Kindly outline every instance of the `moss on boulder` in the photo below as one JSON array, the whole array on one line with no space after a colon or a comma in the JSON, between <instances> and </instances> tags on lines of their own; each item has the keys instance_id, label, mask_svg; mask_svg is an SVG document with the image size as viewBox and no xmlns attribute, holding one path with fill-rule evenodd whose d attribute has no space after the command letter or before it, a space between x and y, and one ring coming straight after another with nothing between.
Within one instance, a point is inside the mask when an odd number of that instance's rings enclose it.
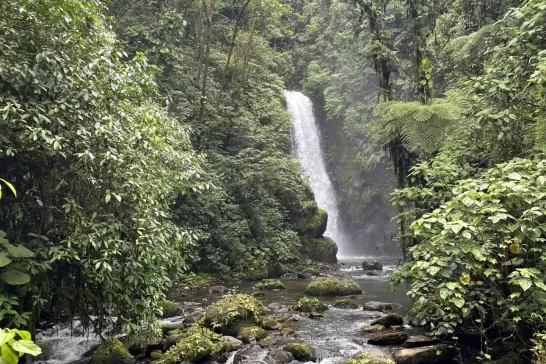
<instances>
[{"instance_id":1,"label":"moss on boulder","mask_svg":"<svg viewBox=\"0 0 546 364\"><path fill-rule=\"evenodd\" d=\"M331 239L327 237L321 237L315 238L303 237L300 239L301 243L301 253L305 256L313 260L321 262L332 263L337 263L337 254L338 248L335 242Z\"/></svg>"},{"instance_id":2,"label":"moss on boulder","mask_svg":"<svg viewBox=\"0 0 546 364\"><path fill-rule=\"evenodd\" d=\"M319 277L312 280L307 287L305 293L312 296L345 296L363 293L356 281L347 277Z\"/></svg>"},{"instance_id":3,"label":"moss on boulder","mask_svg":"<svg viewBox=\"0 0 546 364\"><path fill-rule=\"evenodd\" d=\"M359 307L359 305L347 299L339 299L341 300L336 300L335 304L334 302L334 307L344 309L358 309Z\"/></svg>"},{"instance_id":4,"label":"moss on boulder","mask_svg":"<svg viewBox=\"0 0 546 364\"><path fill-rule=\"evenodd\" d=\"M267 336L267 332L262 328L257 326L248 326L250 327L245 327L241 328L238 335L243 342L246 343L250 343L254 341L258 341L265 338Z\"/></svg>"},{"instance_id":5,"label":"moss on boulder","mask_svg":"<svg viewBox=\"0 0 546 364\"><path fill-rule=\"evenodd\" d=\"M329 310L328 309L327 305L321 302L321 301L316 298L302 297L298 302L295 308L297 311L304 312L323 312L327 310Z\"/></svg>"},{"instance_id":6,"label":"moss on boulder","mask_svg":"<svg viewBox=\"0 0 546 364\"><path fill-rule=\"evenodd\" d=\"M280 335L282 336L286 336L293 335L295 332L295 330L290 327L283 327L280 331Z\"/></svg>"},{"instance_id":7,"label":"moss on boulder","mask_svg":"<svg viewBox=\"0 0 546 364\"><path fill-rule=\"evenodd\" d=\"M281 326L277 321L273 319L268 317L264 317L262 320L261 327L262 327L267 330L278 330Z\"/></svg>"},{"instance_id":8,"label":"moss on boulder","mask_svg":"<svg viewBox=\"0 0 546 364\"><path fill-rule=\"evenodd\" d=\"M294 359L302 361L314 361L318 358L316 358L315 350L311 346L307 344L296 343L292 343L284 346L283 350L289 352L293 355Z\"/></svg>"},{"instance_id":9,"label":"moss on boulder","mask_svg":"<svg viewBox=\"0 0 546 364\"><path fill-rule=\"evenodd\" d=\"M266 290L281 289L285 289L284 285L280 280L276 279L264 279L259 283L255 286L260 290Z\"/></svg>"},{"instance_id":10,"label":"moss on boulder","mask_svg":"<svg viewBox=\"0 0 546 364\"><path fill-rule=\"evenodd\" d=\"M198 362L215 355L221 351L222 347L222 342L219 335L216 334L209 329L194 325L184 333L182 335L178 342L167 351L158 362L160 364L177 364L183 362Z\"/></svg>"},{"instance_id":11,"label":"moss on boulder","mask_svg":"<svg viewBox=\"0 0 546 364\"><path fill-rule=\"evenodd\" d=\"M162 317L165 318L173 317L178 315L181 311L179 306L176 302L165 300L158 302L159 305L162 309Z\"/></svg>"},{"instance_id":12,"label":"moss on boulder","mask_svg":"<svg viewBox=\"0 0 546 364\"><path fill-rule=\"evenodd\" d=\"M322 236L326 230L328 218L327 212L323 209L314 207L316 208L310 208L308 212L295 223L294 230L301 236L316 238Z\"/></svg>"},{"instance_id":13,"label":"moss on boulder","mask_svg":"<svg viewBox=\"0 0 546 364\"><path fill-rule=\"evenodd\" d=\"M261 317L265 311L262 303L254 297L246 294L238 294L223 297L208 307L200 321L205 326L225 335L236 335L241 326L256 325L261 323Z\"/></svg>"},{"instance_id":14,"label":"moss on boulder","mask_svg":"<svg viewBox=\"0 0 546 364\"><path fill-rule=\"evenodd\" d=\"M133 356L129 352L122 342L116 338L111 338L106 340L101 344L99 346L92 356L91 359L90 364L120 364L133 363L134 361Z\"/></svg>"},{"instance_id":15,"label":"moss on boulder","mask_svg":"<svg viewBox=\"0 0 546 364\"><path fill-rule=\"evenodd\" d=\"M344 362L343 364L394 364L394 361L390 357L386 356L388 354L380 353L371 353L362 351L352 356L350 360Z\"/></svg>"}]
</instances>

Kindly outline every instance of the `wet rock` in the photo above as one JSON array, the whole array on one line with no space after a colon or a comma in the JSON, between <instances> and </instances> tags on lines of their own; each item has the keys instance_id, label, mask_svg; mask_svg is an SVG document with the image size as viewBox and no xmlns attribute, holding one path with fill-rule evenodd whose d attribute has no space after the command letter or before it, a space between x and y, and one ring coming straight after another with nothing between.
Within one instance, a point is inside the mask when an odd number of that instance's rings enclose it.
<instances>
[{"instance_id":1,"label":"wet rock","mask_svg":"<svg viewBox=\"0 0 546 364\"><path fill-rule=\"evenodd\" d=\"M177 303L172 301L164 300L158 303L160 307L161 307L163 312L162 315L163 318L168 318L173 317L179 315L182 311Z\"/></svg>"},{"instance_id":2,"label":"wet rock","mask_svg":"<svg viewBox=\"0 0 546 364\"><path fill-rule=\"evenodd\" d=\"M267 336L269 337L267 337L263 339L258 342L258 345L263 348L268 348L272 346L277 345L277 340L274 338Z\"/></svg>"},{"instance_id":3,"label":"wet rock","mask_svg":"<svg viewBox=\"0 0 546 364\"><path fill-rule=\"evenodd\" d=\"M227 352L220 355L220 357L216 359L216 362L220 364L224 364L230 359L231 355L231 353L227 353Z\"/></svg>"},{"instance_id":4,"label":"wet rock","mask_svg":"<svg viewBox=\"0 0 546 364\"><path fill-rule=\"evenodd\" d=\"M150 352L150 358L153 362L153 360L158 360L162 358L164 352L157 350Z\"/></svg>"},{"instance_id":5,"label":"wet rock","mask_svg":"<svg viewBox=\"0 0 546 364\"><path fill-rule=\"evenodd\" d=\"M263 349L256 345L257 346L253 346L245 348L244 348L235 354L233 361L233 364L239 364L245 362L251 362L253 358L254 359L258 358L263 355L264 351L264 349Z\"/></svg>"},{"instance_id":6,"label":"wet rock","mask_svg":"<svg viewBox=\"0 0 546 364\"><path fill-rule=\"evenodd\" d=\"M364 274L367 276L379 276L380 274L378 272L374 271L366 271Z\"/></svg>"},{"instance_id":7,"label":"wet rock","mask_svg":"<svg viewBox=\"0 0 546 364\"><path fill-rule=\"evenodd\" d=\"M295 308L295 310L303 312L323 312L327 310L328 310L328 306L326 305L316 298L314 298L302 297L298 302Z\"/></svg>"},{"instance_id":8,"label":"wet rock","mask_svg":"<svg viewBox=\"0 0 546 364\"><path fill-rule=\"evenodd\" d=\"M322 314L314 312L309 313L309 318L314 319L323 318L324 316Z\"/></svg>"},{"instance_id":9,"label":"wet rock","mask_svg":"<svg viewBox=\"0 0 546 364\"><path fill-rule=\"evenodd\" d=\"M281 350L274 350L269 353L265 359L265 362L269 364L284 364L289 363L294 359L292 354L290 352Z\"/></svg>"},{"instance_id":10,"label":"wet rock","mask_svg":"<svg viewBox=\"0 0 546 364\"><path fill-rule=\"evenodd\" d=\"M262 327L267 330L279 330L281 326L278 322L270 318L264 318L262 321Z\"/></svg>"},{"instance_id":11,"label":"wet rock","mask_svg":"<svg viewBox=\"0 0 546 364\"><path fill-rule=\"evenodd\" d=\"M425 346L430 346L439 343L439 340L435 338L431 338L423 335L417 335L419 336L414 336L410 337L403 343L402 347L405 348L413 348Z\"/></svg>"},{"instance_id":12,"label":"wet rock","mask_svg":"<svg viewBox=\"0 0 546 364\"><path fill-rule=\"evenodd\" d=\"M372 325L368 326L364 326L360 328L360 331L363 333L378 333L388 331L393 331L393 330L382 325Z\"/></svg>"},{"instance_id":13,"label":"wet rock","mask_svg":"<svg viewBox=\"0 0 546 364\"><path fill-rule=\"evenodd\" d=\"M220 286L211 286L209 289L209 293L213 294L214 293L218 294L222 294L226 293L229 289L227 287L219 285Z\"/></svg>"},{"instance_id":14,"label":"wet rock","mask_svg":"<svg viewBox=\"0 0 546 364\"><path fill-rule=\"evenodd\" d=\"M392 304L388 303L373 301L371 301L364 304L364 310L375 311L391 311L392 309Z\"/></svg>"},{"instance_id":15,"label":"wet rock","mask_svg":"<svg viewBox=\"0 0 546 364\"><path fill-rule=\"evenodd\" d=\"M292 316L286 320L289 321L295 322L300 321L300 317L299 317L295 315Z\"/></svg>"},{"instance_id":16,"label":"wet rock","mask_svg":"<svg viewBox=\"0 0 546 364\"><path fill-rule=\"evenodd\" d=\"M334 303L334 307L344 309L358 309L359 307L360 306L356 303L352 302L347 299L340 299L342 300L338 300Z\"/></svg>"},{"instance_id":17,"label":"wet rock","mask_svg":"<svg viewBox=\"0 0 546 364\"><path fill-rule=\"evenodd\" d=\"M182 334L175 334L166 337L164 343L164 349L166 350L173 346L179 341L182 336Z\"/></svg>"},{"instance_id":18,"label":"wet rock","mask_svg":"<svg viewBox=\"0 0 546 364\"><path fill-rule=\"evenodd\" d=\"M403 317L400 315L392 313L393 314L388 314L381 317L371 322L371 325L382 325L386 327L401 325L403 325Z\"/></svg>"},{"instance_id":19,"label":"wet rock","mask_svg":"<svg viewBox=\"0 0 546 364\"><path fill-rule=\"evenodd\" d=\"M230 336L224 336L220 339L221 341L223 350L229 352L238 350L243 346L243 342L240 340L234 337Z\"/></svg>"},{"instance_id":20,"label":"wet rock","mask_svg":"<svg viewBox=\"0 0 546 364\"><path fill-rule=\"evenodd\" d=\"M306 280L312 278L312 275L308 273L297 273L297 278L300 279L304 279Z\"/></svg>"},{"instance_id":21,"label":"wet rock","mask_svg":"<svg viewBox=\"0 0 546 364\"><path fill-rule=\"evenodd\" d=\"M254 297L264 297L265 295L265 293L263 292L257 291L259 292L253 292L252 295Z\"/></svg>"},{"instance_id":22,"label":"wet rock","mask_svg":"<svg viewBox=\"0 0 546 364\"><path fill-rule=\"evenodd\" d=\"M133 357L126 348L121 341L116 338L111 338L106 340L101 344L99 346L92 356L91 359L90 364L125 364L134 363Z\"/></svg>"},{"instance_id":23,"label":"wet rock","mask_svg":"<svg viewBox=\"0 0 546 364\"><path fill-rule=\"evenodd\" d=\"M319 277L312 280L307 287L305 293L312 296L345 296L363 293L356 281L348 277Z\"/></svg>"},{"instance_id":24,"label":"wet rock","mask_svg":"<svg viewBox=\"0 0 546 364\"><path fill-rule=\"evenodd\" d=\"M270 310L275 311L282 309L284 307L279 303L275 302L270 304L266 307Z\"/></svg>"},{"instance_id":25,"label":"wet rock","mask_svg":"<svg viewBox=\"0 0 546 364\"><path fill-rule=\"evenodd\" d=\"M362 363L375 364L392 364L392 358L389 354L382 351L378 349L370 347L353 355L350 360L343 364L358 364Z\"/></svg>"},{"instance_id":26,"label":"wet rock","mask_svg":"<svg viewBox=\"0 0 546 364\"><path fill-rule=\"evenodd\" d=\"M238 335L244 343L250 343L261 340L267 336L267 332L263 329L261 327L255 326L252 326L248 327L244 327L240 330Z\"/></svg>"},{"instance_id":27,"label":"wet rock","mask_svg":"<svg viewBox=\"0 0 546 364\"><path fill-rule=\"evenodd\" d=\"M254 287L258 288L256 289L263 290L286 289L284 285L280 280L276 279L264 279Z\"/></svg>"},{"instance_id":28,"label":"wet rock","mask_svg":"<svg viewBox=\"0 0 546 364\"><path fill-rule=\"evenodd\" d=\"M185 324L181 323L169 323L167 324L162 324L161 323L160 328L165 336L166 334L171 335L167 333L179 330L183 330L186 326ZM201 314L196 315L199 317L200 315Z\"/></svg>"},{"instance_id":29,"label":"wet rock","mask_svg":"<svg viewBox=\"0 0 546 364\"><path fill-rule=\"evenodd\" d=\"M293 335L295 333L294 329L293 329L289 327L283 327L280 331L280 335L282 336L286 336Z\"/></svg>"},{"instance_id":30,"label":"wet rock","mask_svg":"<svg viewBox=\"0 0 546 364\"><path fill-rule=\"evenodd\" d=\"M302 246L300 251L303 255L308 257L317 262L337 263L337 254L338 248L335 242L331 239L327 237L309 238L311 237L302 237L301 240Z\"/></svg>"},{"instance_id":31,"label":"wet rock","mask_svg":"<svg viewBox=\"0 0 546 364\"><path fill-rule=\"evenodd\" d=\"M185 317L183 321L184 324L193 324L197 322L201 316L202 315L201 312L192 312Z\"/></svg>"},{"instance_id":32,"label":"wet rock","mask_svg":"<svg viewBox=\"0 0 546 364\"><path fill-rule=\"evenodd\" d=\"M287 321L290 317L289 315L285 314L279 314L271 316L271 320L272 319L280 323L283 323Z\"/></svg>"},{"instance_id":33,"label":"wet rock","mask_svg":"<svg viewBox=\"0 0 546 364\"><path fill-rule=\"evenodd\" d=\"M294 358L294 359L302 361L311 361L315 362L317 358L314 348L307 344L296 343L292 343L283 347L283 351L290 352Z\"/></svg>"},{"instance_id":34,"label":"wet rock","mask_svg":"<svg viewBox=\"0 0 546 364\"><path fill-rule=\"evenodd\" d=\"M437 345L433 346L427 346L423 347L402 349L395 352L393 356L394 359L397 364L429 364L442 363L456 356L456 351L450 350L444 345Z\"/></svg>"},{"instance_id":35,"label":"wet rock","mask_svg":"<svg viewBox=\"0 0 546 364\"><path fill-rule=\"evenodd\" d=\"M368 339L368 344L377 345L392 345L401 344L408 339L408 334L401 332L388 332L386 333L379 333L374 335Z\"/></svg>"},{"instance_id":36,"label":"wet rock","mask_svg":"<svg viewBox=\"0 0 546 364\"><path fill-rule=\"evenodd\" d=\"M371 261L364 261L362 264L362 269L366 271L381 270L383 269L383 267L382 263L375 261L369 262Z\"/></svg>"},{"instance_id":37,"label":"wet rock","mask_svg":"<svg viewBox=\"0 0 546 364\"><path fill-rule=\"evenodd\" d=\"M284 265L279 262L274 262L268 266L268 278L280 278L286 271L286 267L285 269Z\"/></svg>"}]
</instances>

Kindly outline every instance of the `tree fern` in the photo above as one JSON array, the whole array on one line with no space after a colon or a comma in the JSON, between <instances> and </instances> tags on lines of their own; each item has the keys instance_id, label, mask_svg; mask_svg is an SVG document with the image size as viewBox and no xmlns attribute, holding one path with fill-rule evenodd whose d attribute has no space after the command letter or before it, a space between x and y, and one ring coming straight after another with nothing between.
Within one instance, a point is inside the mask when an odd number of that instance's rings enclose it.
<instances>
[{"instance_id":1,"label":"tree fern","mask_svg":"<svg viewBox=\"0 0 546 364\"><path fill-rule=\"evenodd\" d=\"M434 99L430 104L424 105L418 102L388 102L378 105L374 111L375 118L380 121L376 131L378 132L380 141L385 145L398 138L402 144L409 152L418 153L423 152L429 154L435 152L441 145L445 137L446 131L449 127L457 123L460 118L461 111L464 104L460 96L455 94L450 94L447 98L441 99Z\"/></svg>"}]
</instances>

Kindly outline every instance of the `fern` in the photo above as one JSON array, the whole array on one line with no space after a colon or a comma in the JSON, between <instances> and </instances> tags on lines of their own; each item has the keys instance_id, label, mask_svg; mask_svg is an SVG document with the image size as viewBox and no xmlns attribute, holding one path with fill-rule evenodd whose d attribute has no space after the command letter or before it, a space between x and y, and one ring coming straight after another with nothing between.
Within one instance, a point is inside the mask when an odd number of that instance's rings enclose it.
<instances>
[{"instance_id":1,"label":"fern","mask_svg":"<svg viewBox=\"0 0 546 364\"><path fill-rule=\"evenodd\" d=\"M376 128L380 135L381 142L385 145L398 138L408 152L418 153L423 152L429 154L438 150L444 140L447 129L451 126L457 123L460 118L464 102L458 94L450 94L447 98L441 99L434 99L429 105L424 105L418 102L390 102L379 104L374 111L375 118L380 121L379 128Z\"/></svg>"}]
</instances>

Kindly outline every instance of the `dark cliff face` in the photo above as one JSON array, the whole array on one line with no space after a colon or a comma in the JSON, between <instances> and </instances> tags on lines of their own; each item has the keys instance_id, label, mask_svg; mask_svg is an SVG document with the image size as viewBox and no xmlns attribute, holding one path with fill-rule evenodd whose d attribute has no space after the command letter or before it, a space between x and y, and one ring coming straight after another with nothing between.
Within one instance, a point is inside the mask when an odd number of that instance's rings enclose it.
<instances>
[{"instance_id":1,"label":"dark cliff face","mask_svg":"<svg viewBox=\"0 0 546 364\"><path fill-rule=\"evenodd\" d=\"M390 203L390 193L395 189L395 177L390 166L384 163L380 163L372 170L366 171L359 162L359 158L354 151L344 133L342 120L328 120L321 104L321 100L314 100L314 112L320 126L323 150L327 165L329 175L336 189L339 201L339 209L347 231L351 237L355 255L381 255L400 256L401 252L397 242L393 240L397 230L396 223L391 221L398 211Z\"/></svg>"}]
</instances>

